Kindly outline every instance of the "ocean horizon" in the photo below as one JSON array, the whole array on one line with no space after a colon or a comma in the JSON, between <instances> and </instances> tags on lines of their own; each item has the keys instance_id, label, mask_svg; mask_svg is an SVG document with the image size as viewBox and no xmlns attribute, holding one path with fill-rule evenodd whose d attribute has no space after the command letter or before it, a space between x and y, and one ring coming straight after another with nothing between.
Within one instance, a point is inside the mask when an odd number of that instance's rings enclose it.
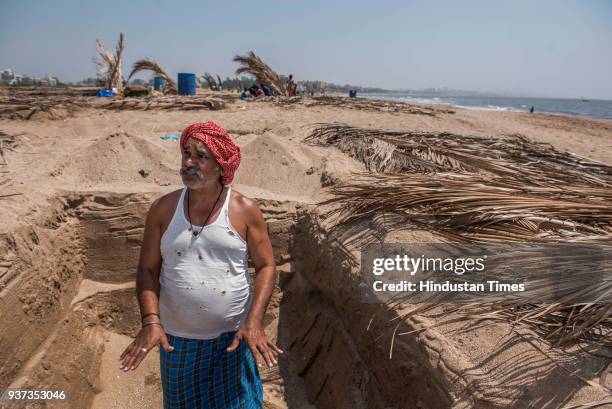
<instances>
[{"instance_id":1,"label":"ocean horizon","mask_svg":"<svg viewBox=\"0 0 612 409\"><path fill-rule=\"evenodd\" d=\"M528 112L532 106L535 113L546 113L550 114L583 116L600 119L612 119L612 100L578 99L544 98L520 97L494 97L472 96L446 96L411 93L401 93L364 93L357 95L367 98L388 99L411 103L440 104L469 109L504 112Z\"/></svg>"}]
</instances>

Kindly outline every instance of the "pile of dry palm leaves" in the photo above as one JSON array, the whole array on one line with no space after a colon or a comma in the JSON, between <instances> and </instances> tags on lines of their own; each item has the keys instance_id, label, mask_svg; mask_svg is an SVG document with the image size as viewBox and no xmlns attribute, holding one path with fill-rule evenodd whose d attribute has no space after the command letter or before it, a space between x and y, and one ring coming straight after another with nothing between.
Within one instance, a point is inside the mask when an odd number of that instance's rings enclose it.
<instances>
[{"instance_id":1,"label":"pile of dry palm leaves","mask_svg":"<svg viewBox=\"0 0 612 409\"><path fill-rule=\"evenodd\" d=\"M165 81L165 85L163 91L164 94L178 94L178 87L175 81L153 60L145 58L141 60L137 61L133 64L132 69L128 77L128 81L137 73L141 71L151 71L157 76L162 77Z\"/></svg>"},{"instance_id":2,"label":"pile of dry palm leaves","mask_svg":"<svg viewBox=\"0 0 612 409\"><path fill-rule=\"evenodd\" d=\"M325 106L368 111L402 113L415 114L433 116L440 114L453 114L456 112L446 108L415 105L403 102L379 99L361 98L353 98L337 96L295 96L293 97L272 97L261 100L264 101L271 101L275 104L282 107L290 107L300 105L307 107Z\"/></svg>"},{"instance_id":3,"label":"pile of dry palm leaves","mask_svg":"<svg viewBox=\"0 0 612 409\"><path fill-rule=\"evenodd\" d=\"M335 197L324 204L337 205L326 216L336 223L332 231L353 245L370 241L372 226L387 231L413 227L429 231L452 242L515 242L612 243L612 167L556 150L549 145L533 142L519 135L502 138L487 138L446 133L392 132L375 129L365 129L336 124L324 124L316 127L307 139L309 143L334 146L363 162L371 172L354 175L349 182L336 184L330 188ZM527 324L549 340L559 343L581 340L612 346L612 276L600 285L604 302L514 305L503 304L458 306L454 311L466 318L489 318ZM422 312L435 305L429 305L413 310Z\"/></svg>"},{"instance_id":4,"label":"pile of dry palm leaves","mask_svg":"<svg viewBox=\"0 0 612 409\"><path fill-rule=\"evenodd\" d=\"M486 178L481 175L446 173L435 174L415 173L397 173L387 174L371 173L357 174L350 182L331 187L335 197L332 201L343 204L332 212L341 214L343 223L351 224L361 219L366 220L381 212L401 214L413 224L454 240L461 241L514 242L561 240L582 240L612 238L612 188L571 186L567 190L560 184L555 187L541 187L521 184L512 178L496 177Z\"/></svg>"},{"instance_id":5,"label":"pile of dry palm leaves","mask_svg":"<svg viewBox=\"0 0 612 409\"><path fill-rule=\"evenodd\" d=\"M120 33L119 40L114 54L105 48L103 44L100 40L96 39L96 46L99 56L99 58L95 61L98 74L98 76L104 80L106 89L116 89L119 94L122 93L124 81L123 80L122 69L123 61L124 39L124 34Z\"/></svg>"},{"instance_id":6,"label":"pile of dry palm leaves","mask_svg":"<svg viewBox=\"0 0 612 409\"><path fill-rule=\"evenodd\" d=\"M238 55L234 57L233 61L239 63L240 67L236 70L236 74L239 75L246 73L254 76L259 84L269 86L275 95L287 95L285 87L279 75L266 64L252 51L243 56Z\"/></svg>"},{"instance_id":7,"label":"pile of dry palm leaves","mask_svg":"<svg viewBox=\"0 0 612 409\"><path fill-rule=\"evenodd\" d=\"M127 97L106 99L85 97L57 96L47 98L33 97L23 97L19 98L9 97L0 97L0 118L20 120L41 119L63 119L82 109L87 108L115 110L199 110L203 109L216 110L225 108L227 103L223 98L213 98L206 96L167 96L139 97L133 98Z\"/></svg>"},{"instance_id":8,"label":"pile of dry palm leaves","mask_svg":"<svg viewBox=\"0 0 612 409\"><path fill-rule=\"evenodd\" d=\"M205 109L214 110L223 109L231 99L225 98L223 94L218 97L202 96L179 96L175 95L155 96L131 98L127 97L99 98L84 95L95 95L96 88L62 88L51 91L46 89L23 90L15 89L0 95L0 118L5 119L23 120L46 119L56 120L65 118L72 115L79 110L87 108L121 110L145 110L158 109L181 110L194 110Z\"/></svg>"},{"instance_id":9,"label":"pile of dry palm leaves","mask_svg":"<svg viewBox=\"0 0 612 409\"><path fill-rule=\"evenodd\" d=\"M399 132L359 128L341 124L322 124L313 130L306 141L317 144L334 145L344 152L362 161L370 171L385 173L419 172L424 173L449 172L479 174L485 177L502 177L508 179L507 183L516 183L518 189L530 185L546 188L564 187L564 191L572 192L572 186L604 188L609 187L612 182L612 167L588 160L569 153L558 152L550 145L531 141L520 135L514 135L503 138L490 138L452 134L451 133ZM583 191L583 196L591 194Z\"/></svg>"},{"instance_id":10,"label":"pile of dry palm leaves","mask_svg":"<svg viewBox=\"0 0 612 409\"><path fill-rule=\"evenodd\" d=\"M222 99L202 96L162 96L158 97L130 98L113 99L93 102L92 106L99 109L120 110L199 110L203 109L216 110L225 108L226 104Z\"/></svg>"},{"instance_id":11,"label":"pile of dry palm leaves","mask_svg":"<svg viewBox=\"0 0 612 409\"><path fill-rule=\"evenodd\" d=\"M65 95L41 96L18 95L0 96L0 118L7 119L17 119L28 120L36 118L55 119L63 119L75 111L89 104L89 99L85 97Z\"/></svg>"}]
</instances>

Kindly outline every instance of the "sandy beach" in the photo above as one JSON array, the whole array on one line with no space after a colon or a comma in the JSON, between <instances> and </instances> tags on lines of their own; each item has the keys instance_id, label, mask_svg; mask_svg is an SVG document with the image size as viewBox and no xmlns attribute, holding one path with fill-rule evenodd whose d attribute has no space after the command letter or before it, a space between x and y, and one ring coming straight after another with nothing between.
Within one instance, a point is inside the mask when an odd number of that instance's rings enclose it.
<instances>
[{"instance_id":1,"label":"sandy beach","mask_svg":"<svg viewBox=\"0 0 612 409\"><path fill-rule=\"evenodd\" d=\"M319 215L323 211L317 204L333 196L327 188L368 170L362 161L332 146L317 146L303 142L317 124L334 123L393 131L437 132L498 138L520 135L595 162L612 166L612 121L558 115L479 111L443 106L413 106L432 114L393 112L301 103L282 104L270 99L248 102L225 98L225 108L214 110L107 110L90 106L70 112L59 111L56 120L42 114L28 120L0 118L0 131L14 137L12 144L3 144L0 173L0 387L23 387L67 390L72 408L161 408L161 389L158 352L154 350L136 372L122 373L118 366L118 355L139 329L139 313L133 285L146 212L154 198L182 187L178 171L180 159L177 141L160 139L163 134L179 132L193 122L213 120L226 129L242 149L243 159L233 184L236 190L258 201L268 223L280 277L265 318L266 332L287 352L276 369L263 370L266 408L549 408L582 404L611 397L612 376L606 376L610 350L590 350L580 343L562 349L546 341L528 327L499 322L484 326L460 320L429 328L436 314L414 314L402 321L402 310L361 303L352 286L350 255L339 252ZM441 240L429 231L409 228L385 235L384 241L435 242ZM390 360L390 344L394 327L400 332L418 331L396 339Z\"/></svg>"}]
</instances>

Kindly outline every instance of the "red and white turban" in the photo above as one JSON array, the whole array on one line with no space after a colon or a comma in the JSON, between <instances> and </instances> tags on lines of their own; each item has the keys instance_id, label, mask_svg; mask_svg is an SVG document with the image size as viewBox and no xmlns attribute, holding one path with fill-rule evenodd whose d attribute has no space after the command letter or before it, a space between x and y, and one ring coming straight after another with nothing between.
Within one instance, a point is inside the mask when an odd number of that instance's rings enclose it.
<instances>
[{"instance_id":1,"label":"red and white turban","mask_svg":"<svg viewBox=\"0 0 612 409\"><path fill-rule=\"evenodd\" d=\"M239 146L232 141L228 133L218 125L211 121L200 123L195 123L189 126L182 132L180 140L181 151L190 137L200 140L205 144L224 171L222 178L222 185L230 185L241 160L241 154Z\"/></svg>"}]
</instances>

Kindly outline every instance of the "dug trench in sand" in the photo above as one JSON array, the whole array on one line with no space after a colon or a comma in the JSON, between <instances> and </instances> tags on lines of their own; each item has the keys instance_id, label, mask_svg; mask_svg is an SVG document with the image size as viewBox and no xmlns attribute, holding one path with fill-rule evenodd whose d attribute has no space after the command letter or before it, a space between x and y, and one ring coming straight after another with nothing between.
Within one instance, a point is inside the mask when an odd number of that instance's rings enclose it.
<instances>
[{"instance_id":1,"label":"dug trench in sand","mask_svg":"<svg viewBox=\"0 0 612 409\"><path fill-rule=\"evenodd\" d=\"M267 222L279 276L263 321L267 337L284 351L277 369L261 369L264 403L270 407L374 407L515 407L583 404L609 397L610 377L601 376L607 364L604 347L581 341L561 348L527 325L514 326L497 319L484 326L442 310L415 312L406 305L386 306L361 303L354 278L358 271L350 247L352 231L337 228L333 219L324 218L330 205L314 206L336 196L326 189L356 181L354 174L369 170L356 149L345 153L344 147L304 143L316 124L342 122L357 128L404 132L441 133L498 139L519 132L531 142L548 142L561 152L568 151L604 164L612 163L611 151L605 148L612 133L610 121L533 114L456 110L428 115L293 104L288 107L263 101L254 103L228 102L226 109L214 111L111 111L85 107L60 121L32 118L28 120L2 119L2 131L15 137L3 154L6 161L1 176L3 193L1 218L0 315L2 350L0 354L0 386L65 389L74 408L159 407L163 395L157 356L151 353L133 373L124 374L117 366L117 357L139 332L141 323L134 287L136 263L141 246L146 213L155 199L180 188L178 141L163 141L158 135L177 132L192 123L210 119L224 127L240 147L243 158L232 187L257 201ZM367 222L366 235L384 240L417 243L444 240L437 233L408 221L401 229L383 230L375 216ZM430 182L473 194L466 182L429 177ZM381 180L367 188L373 198L383 186ZM592 209L599 209L596 198L592 198ZM602 223L590 228L595 235Z\"/></svg>"}]
</instances>

